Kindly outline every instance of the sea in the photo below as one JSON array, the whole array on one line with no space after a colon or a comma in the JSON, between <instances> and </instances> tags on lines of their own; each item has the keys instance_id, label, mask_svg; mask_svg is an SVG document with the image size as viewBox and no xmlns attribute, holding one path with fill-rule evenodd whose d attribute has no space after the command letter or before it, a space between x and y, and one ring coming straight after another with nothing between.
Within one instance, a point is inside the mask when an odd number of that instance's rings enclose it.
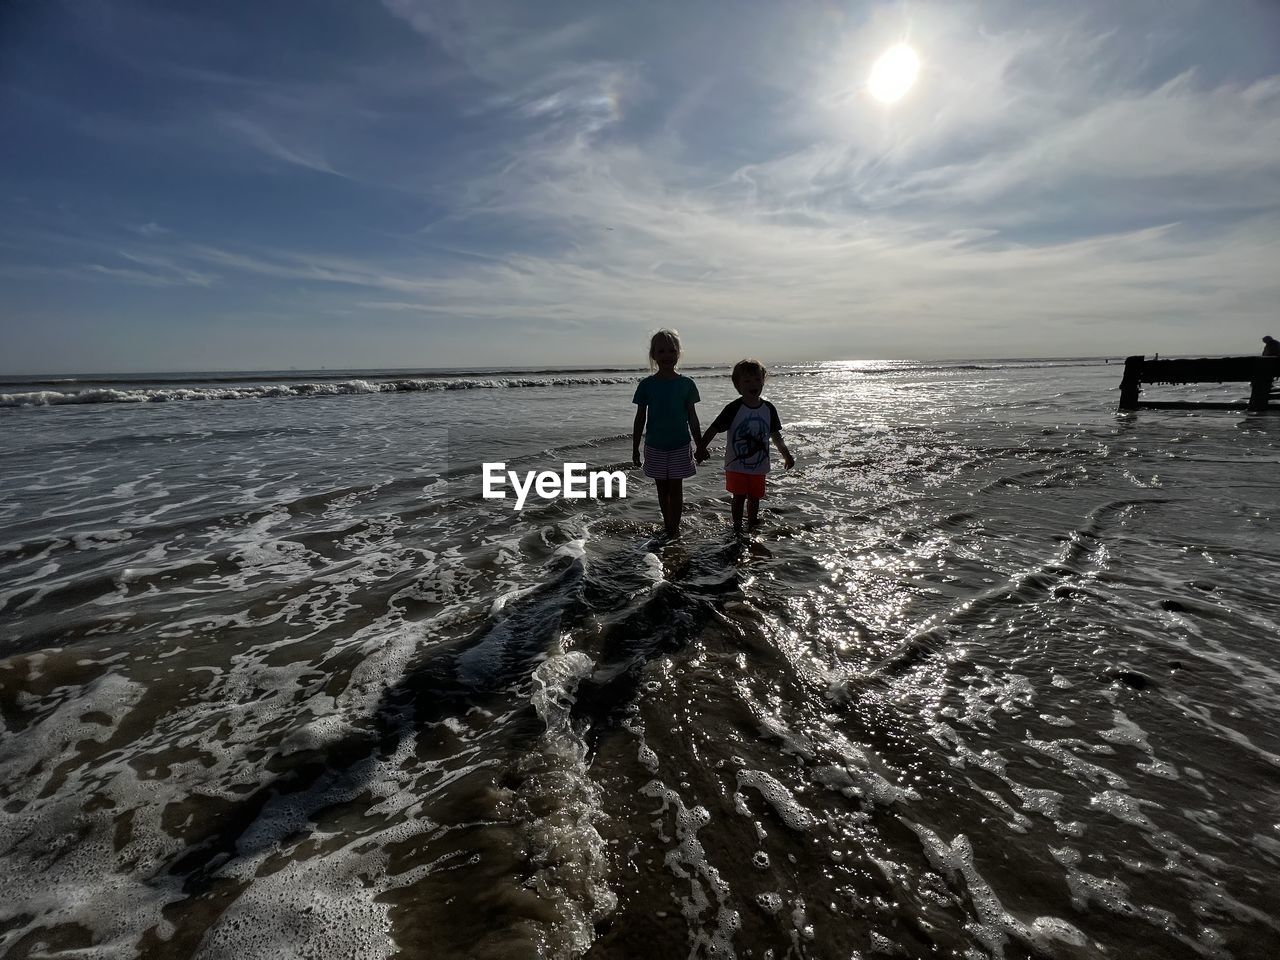
<instances>
[{"instance_id":1,"label":"sea","mask_svg":"<svg viewBox=\"0 0 1280 960\"><path fill-rule=\"evenodd\" d=\"M653 484L631 465L632 390L643 369L337 371L10 378L0 381L0 956L7 958L611 958L1276 958L1280 939L1280 416L1216 410L1116 412L1121 364L1084 358L926 362L832 361L773 366L766 387L797 465L772 473L757 530L735 534L719 467L723 438L685 488L682 534L664 539ZM626 496L485 498L483 464L525 472L624 471ZM735 395L726 364L693 365L703 426ZM1248 384L1153 388L1150 398L1238 399Z\"/></svg>"}]
</instances>

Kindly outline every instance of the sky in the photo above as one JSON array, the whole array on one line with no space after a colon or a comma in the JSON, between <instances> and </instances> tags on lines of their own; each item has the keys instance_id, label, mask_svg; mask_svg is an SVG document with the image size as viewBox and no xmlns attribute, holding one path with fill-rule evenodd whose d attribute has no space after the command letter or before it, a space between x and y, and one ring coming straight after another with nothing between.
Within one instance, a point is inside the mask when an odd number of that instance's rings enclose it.
<instances>
[{"instance_id":1,"label":"sky","mask_svg":"<svg viewBox=\"0 0 1280 960\"><path fill-rule=\"evenodd\" d=\"M1062 356L1259 352L1261 334L1280 334L1280 6L1272 0L898 2L408 0L173 3L168 0L7 0L0 15L0 374L643 363L651 331L670 325L682 333L687 361ZM884 105L867 90L872 63L898 42L917 51L920 76L902 100Z\"/></svg>"}]
</instances>

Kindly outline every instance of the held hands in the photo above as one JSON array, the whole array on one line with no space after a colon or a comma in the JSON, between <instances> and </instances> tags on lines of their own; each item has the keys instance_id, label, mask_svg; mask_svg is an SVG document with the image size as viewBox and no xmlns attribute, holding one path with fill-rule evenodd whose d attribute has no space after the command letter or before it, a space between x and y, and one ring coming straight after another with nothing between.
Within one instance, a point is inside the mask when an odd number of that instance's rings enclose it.
<instances>
[{"instance_id":1,"label":"held hands","mask_svg":"<svg viewBox=\"0 0 1280 960\"><path fill-rule=\"evenodd\" d=\"M793 468L795 464L795 458L787 451L783 456L785 469L789 470Z\"/></svg>"},{"instance_id":2,"label":"held hands","mask_svg":"<svg viewBox=\"0 0 1280 960\"><path fill-rule=\"evenodd\" d=\"M695 460L697 463L701 463L709 458L710 455L707 447L700 443L696 445L695 454Z\"/></svg>"}]
</instances>

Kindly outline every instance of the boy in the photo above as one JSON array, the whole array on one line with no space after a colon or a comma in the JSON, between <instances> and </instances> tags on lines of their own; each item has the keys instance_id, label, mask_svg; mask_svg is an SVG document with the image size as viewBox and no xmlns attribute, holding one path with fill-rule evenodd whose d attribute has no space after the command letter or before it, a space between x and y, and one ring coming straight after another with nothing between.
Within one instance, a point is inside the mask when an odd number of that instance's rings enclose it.
<instances>
[{"instance_id":1,"label":"boy","mask_svg":"<svg viewBox=\"0 0 1280 960\"><path fill-rule=\"evenodd\" d=\"M759 504L765 493L765 477L769 470L769 441L773 443L783 458L786 469L794 467L794 460L782 438L780 421L775 407L761 396L767 373L765 367L756 359L744 359L736 364L732 372L732 380L741 397L725 407L708 428L701 439L698 450L702 458L707 457L707 446L718 432L727 432L725 458L726 488L733 495L732 514L735 531L742 529L744 502L747 509L748 530L757 525Z\"/></svg>"}]
</instances>

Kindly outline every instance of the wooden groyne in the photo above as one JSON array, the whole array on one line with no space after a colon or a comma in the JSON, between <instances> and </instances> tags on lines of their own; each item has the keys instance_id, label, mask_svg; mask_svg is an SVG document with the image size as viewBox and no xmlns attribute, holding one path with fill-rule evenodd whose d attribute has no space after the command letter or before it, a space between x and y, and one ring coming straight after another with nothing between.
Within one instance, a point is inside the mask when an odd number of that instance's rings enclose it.
<instances>
[{"instance_id":1,"label":"wooden groyne","mask_svg":"<svg viewBox=\"0 0 1280 960\"><path fill-rule=\"evenodd\" d=\"M1267 410L1272 400L1280 399L1273 386L1280 373L1280 358L1256 356L1193 359L1149 360L1139 354L1126 358L1119 405L1121 411L1144 409L1230 409L1262 412ZM1231 402L1155 401L1140 400L1141 386L1149 384L1232 383L1249 383L1251 387L1248 401Z\"/></svg>"}]
</instances>

